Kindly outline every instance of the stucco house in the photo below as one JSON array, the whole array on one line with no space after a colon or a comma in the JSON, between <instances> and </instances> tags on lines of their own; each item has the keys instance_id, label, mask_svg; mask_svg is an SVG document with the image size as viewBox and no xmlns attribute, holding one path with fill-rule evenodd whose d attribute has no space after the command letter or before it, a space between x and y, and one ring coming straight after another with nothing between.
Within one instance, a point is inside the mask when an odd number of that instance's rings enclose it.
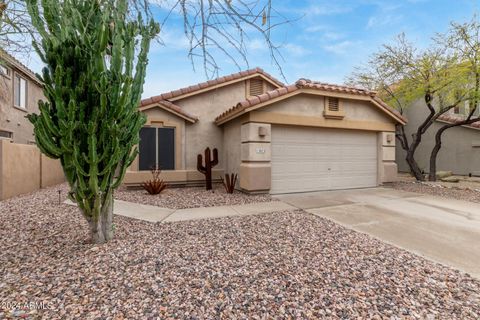
<instances>
[{"instance_id":1,"label":"stucco house","mask_svg":"<svg viewBox=\"0 0 480 320\"><path fill-rule=\"evenodd\" d=\"M0 139L8 139L13 142L24 144L30 144L35 142L33 131L33 125L24 117L30 113L39 113L38 102L40 99L44 99L43 91L41 83L32 71L13 57L0 49Z\"/></svg>"},{"instance_id":2,"label":"stucco house","mask_svg":"<svg viewBox=\"0 0 480 320\"><path fill-rule=\"evenodd\" d=\"M445 131L442 137L442 146L437 158L437 170L442 171L452 171L454 174L480 176L480 124L478 122L470 125L454 127ZM439 117L422 137L422 141L417 150L415 156L416 160L423 171L428 172L429 168L430 154L435 144L435 135L439 128L443 126L447 123L452 123L464 118L469 112L468 101L465 105L459 106L450 110L445 114ZM428 111L423 100L418 100L407 109L405 114L409 121L405 128L407 136L410 137L427 116ZM405 160L406 153L398 143L396 150L396 155L399 171L404 172L409 172L409 167ZM479 111L477 108L475 116L479 116Z\"/></svg>"},{"instance_id":3,"label":"stucco house","mask_svg":"<svg viewBox=\"0 0 480 320\"><path fill-rule=\"evenodd\" d=\"M261 69L256 68L177 90L142 100L139 109L147 115L147 123L140 133L139 155L127 172L124 182L128 185L135 185L151 177L148 169L155 165L161 166L165 180L171 183L191 184L203 181L204 176L197 171L197 154L203 154L205 147L218 148L219 162L213 171L213 177L217 179L225 173L238 173L239 179L237 188L245 192L284 193L353 188L372 187L394 180L397 172L395 160L395 125L406 123L406 119L376 96L375 92L344 86L328 84L302 79L291 85L285 85Z\"/></svg>"}]
</instances>

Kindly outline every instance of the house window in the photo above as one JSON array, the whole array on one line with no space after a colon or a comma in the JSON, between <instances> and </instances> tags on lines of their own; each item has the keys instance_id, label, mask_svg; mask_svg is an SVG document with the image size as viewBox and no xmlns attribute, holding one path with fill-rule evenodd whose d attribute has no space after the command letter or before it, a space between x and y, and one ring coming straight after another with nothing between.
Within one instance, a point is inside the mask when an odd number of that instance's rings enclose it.
<instances>
[{"instance_id":1,"label":"house window","mask_svg":"<svg viewBox=\"0 0 480 320\"><path fill-rule=\"evenodd\" d=\"M7 131L3 130L0 130L0 139L12 139L13 135L12 132Z\"/></svg>"},{"instance_id":2,"label":"house window","mask_svg":"<svg viewBox=\"0 0 480 320\"><path fill-rule=\"evenodd\" d=\"M264 82L262 79L258 78L254 78L249 80L249 96L255 96L260 95L264 93Z\"/></svg>"},{"instance_id":3,"label":"house window","mask_svg":"<svg viewBox=\"0 0 480 320\"><path fill-rule=\"evenodd\" d=\"M457 115L460 114L460 107L461 106L457 105L453 108L453 113Z\"/></svg>"},{"instance_id":4,"label":"house window","mask_svg":"<svg viewBox=\"0 0 480 320\"><path fill-rule=\"evenodd\" d=\"M0 75L7 76L11 75L10 74L10 69L3 65L0 65Z\"/></svg>"},{"instance_id":5,"label":"house window","mask_svg":"<svg viewBox=\"0 0 480 320\"><path fill-rule=\"evenodd\" d=\"M21 108L26 108L27 90L27 81L23 78L18 75L15 75L14 88L14 105Z\"/></svg>"},{"instance_id":6,"label":"house window","mask_svg":"<svg viewBox=\"0 0 480 320\"><path fill-rule=\"evenodd\" d=\"M169 128L145 127L140 130L139 157L139 170L150 170L154 168L158 168L162 170L175 170L175 128Z\"/></svg>"}]
</instances>

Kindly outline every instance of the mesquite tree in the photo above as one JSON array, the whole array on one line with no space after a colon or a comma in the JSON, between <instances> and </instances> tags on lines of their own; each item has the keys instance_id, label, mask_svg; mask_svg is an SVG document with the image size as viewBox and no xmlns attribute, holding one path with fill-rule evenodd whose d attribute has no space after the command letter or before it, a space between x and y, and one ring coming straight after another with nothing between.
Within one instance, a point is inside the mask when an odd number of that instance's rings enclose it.
<instances>
[{"instance_id":1,"label":"mesquite tree","mask_svg":"<svg viewBox=\"0 0 480 320\"><path fill-rule=\"evenodd\" d=\"M446 47L450 48L458 59L458 66L461 76L456 79L459 95L464 96L468 106L466 112L458 117L454 122L446 124L439 128L435 134L435 144L431 152L430 157L429 180L436 181L437 161L438 154L442 146L442 138L446 131L451 128L474 123L480 121L479 111L480 91L480 22L475 15L470 22L463 23L461 24L452 22L450 29L447 33L438 35L436 41Z\"/></svg>"},{"instance_id":2,"label":"mesquite tree","mask_svg":"<svg viewBox=\"0 0 480 320\"><path fill-rule=\"evenodd\" d=\"M120 184L127 168L137 155L136 145L139 139L139 131L145 121L144 116L137 110L143 87L150 41L159 31L159 26L152 21L145 23L140 15L135 19L129 19L127 14L128 6L127 0L42 0L40 4L35 0L27 0L27 7L34 26L42 41L33 43L45 66L40 77L44 85L44 93L47 101L39 103L40 114L28 117L34 126L36 142L41 151L48 156L60 161L71 190L68 195L77 204L90 226L92 241L100 244L111 239L113 235L113 192Z\"/></svg>"},{"instance_id":3,"label":"mesquite tree","mask_svg":"<svg viewBox=\"0 0 480 320\"><path fill-rule=\"evenodd\" d=\"M412 174L416 179L421 181L425 180L423 173L416 160L415 154L422 141L424 134L431 128L433 123L442 115L464 102L467 97L468 85L464 76L464 69L457 55L438 43L435 43L425 50L420 50L407 41L402 33L392 45L384 45L382 49L375 53L365 67L357 69L349 79L350 83L363 86L373 90L377 90L382 97L402 114L418 100L423 100L423 106L427 112L425 117L409 139L403 126L397 126L396 136L402 148L406 151L406 160Z\"/></svg>"}]
</instances>

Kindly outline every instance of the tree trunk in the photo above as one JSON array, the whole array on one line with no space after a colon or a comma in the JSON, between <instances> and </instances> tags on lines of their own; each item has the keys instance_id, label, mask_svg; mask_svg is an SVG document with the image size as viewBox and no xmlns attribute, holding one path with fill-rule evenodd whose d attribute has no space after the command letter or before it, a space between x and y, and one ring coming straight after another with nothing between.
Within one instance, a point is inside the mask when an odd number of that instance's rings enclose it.
<instances>
[{"instance_id":1,"label":"tree trunk","mask_svg":"<svg viewBox=\"0 0 480 320\"><path fill-rule=\"evenodd\" d=\"M430 157L429 180L430 181L436 181L436 171L437 173L436 165L437 155L441 148L442 142L441 138L443 133L449 126L444 126L438 130L435 136L435 145L433 149L432 150Z\"/></svg>"},{"instance_id":2,"label":"tree trunk","mask_svg":"<svg viewBox=\"0 0 480 320\"><path fill-rule=\"evenodd\" d=\"M459 122L451 124L446 125L441 128L436 132L435 139L435 145L431 153L430 157L429 180L432 181L436 181L436 171L437 173L436 163L437 157L442 145L442 136L445 131L451 128L463 125L466 125L480 121L480 118L471 118L475 110L474 108L471 112L469 116L466 120Z\"/></svg>"},{"instance_id":3,"label":"tree trunk","mask_svg":"<svg viewBox=\"0 0 480 320\"><path fill-rule=\"evenodd\" d=\"M403 150L406 151L406 161L410 169L411 174L418 180L423 181L424 177L414 157L415 152L417 147L418 147L419 143L418 135L412 135L413 140L411 145L409 144L408 139L406 135L404 125L396 126L396 137L400 144Z\"/></svg>"},{"instance_id":4,"label":"tree trunk","mask_svg":"<svg viewBox=\"0 0 480 320\"><path fill-rule=\"evenodd\" d=\"M113 238L113 209L114 203L113 198L113 194L114 193L110 192L105 196L105 200L103 204L98 203L100 204L93 210L97 210L98 214L93 216L97 218L92 218L89 222L91 239L92 243L98 244L102 244L107 242Z\"/></svg>"},{"instance_id":5,"label":"tree trunk","mask_svg":"<svg viewBox=\"0 0 480 320\"><path fill-rule=\"evenodd\" d=\"M424 181L425 179L424 175L423 175L422 171L418 165L418 164L415 159L414 156L415 149L412 150L411 147L407 152L406 161L409 166L410 170L412 174L416 179L418 181Z\"/></svg>"},{"instance_id":6,"label":"tree trunk","mask_svg":"<svg viewBox=\"0 0 480 320\"><path fill-rule=\"evenodd\" d=\"M421 130L417 130L419 131L417 133L412 135L412 142L408 147L406 150L407 154L406 155L406 161L409 166L411 173L416 179L418 181L422 181L426 180L415 158L415 153L421 141L422 135Z\"/></svg>"}]
</instances>

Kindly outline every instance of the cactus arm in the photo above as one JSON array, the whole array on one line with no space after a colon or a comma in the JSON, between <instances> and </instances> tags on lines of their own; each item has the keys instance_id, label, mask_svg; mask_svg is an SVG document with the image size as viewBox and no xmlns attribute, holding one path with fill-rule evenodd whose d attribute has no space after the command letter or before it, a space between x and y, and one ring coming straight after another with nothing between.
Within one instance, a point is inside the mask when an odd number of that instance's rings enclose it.
<instances>
[{"instance_id":1,"label":"cactus arm","mask_svg":"<svg viewBox=\"0 0 480 320\"><path fill-rule=\"evenodd\" d=\"M218 160L218 151L215 147L213 150L213 160L211 162L211 166L213 167L217 165L219 161Z\"/></svg>"},{"instance_id":2,"label":"cactus arm","mask_svg":"<svg viewBox=\"0 0 480 320\"><path fill-rule=\"evenodd\" d=\"M197 156L197 170L203 174L206 174L206 170L205 166L202 165L203 161L202 156L203 155L199 154Z\"/></svg>"}]
</instances>

